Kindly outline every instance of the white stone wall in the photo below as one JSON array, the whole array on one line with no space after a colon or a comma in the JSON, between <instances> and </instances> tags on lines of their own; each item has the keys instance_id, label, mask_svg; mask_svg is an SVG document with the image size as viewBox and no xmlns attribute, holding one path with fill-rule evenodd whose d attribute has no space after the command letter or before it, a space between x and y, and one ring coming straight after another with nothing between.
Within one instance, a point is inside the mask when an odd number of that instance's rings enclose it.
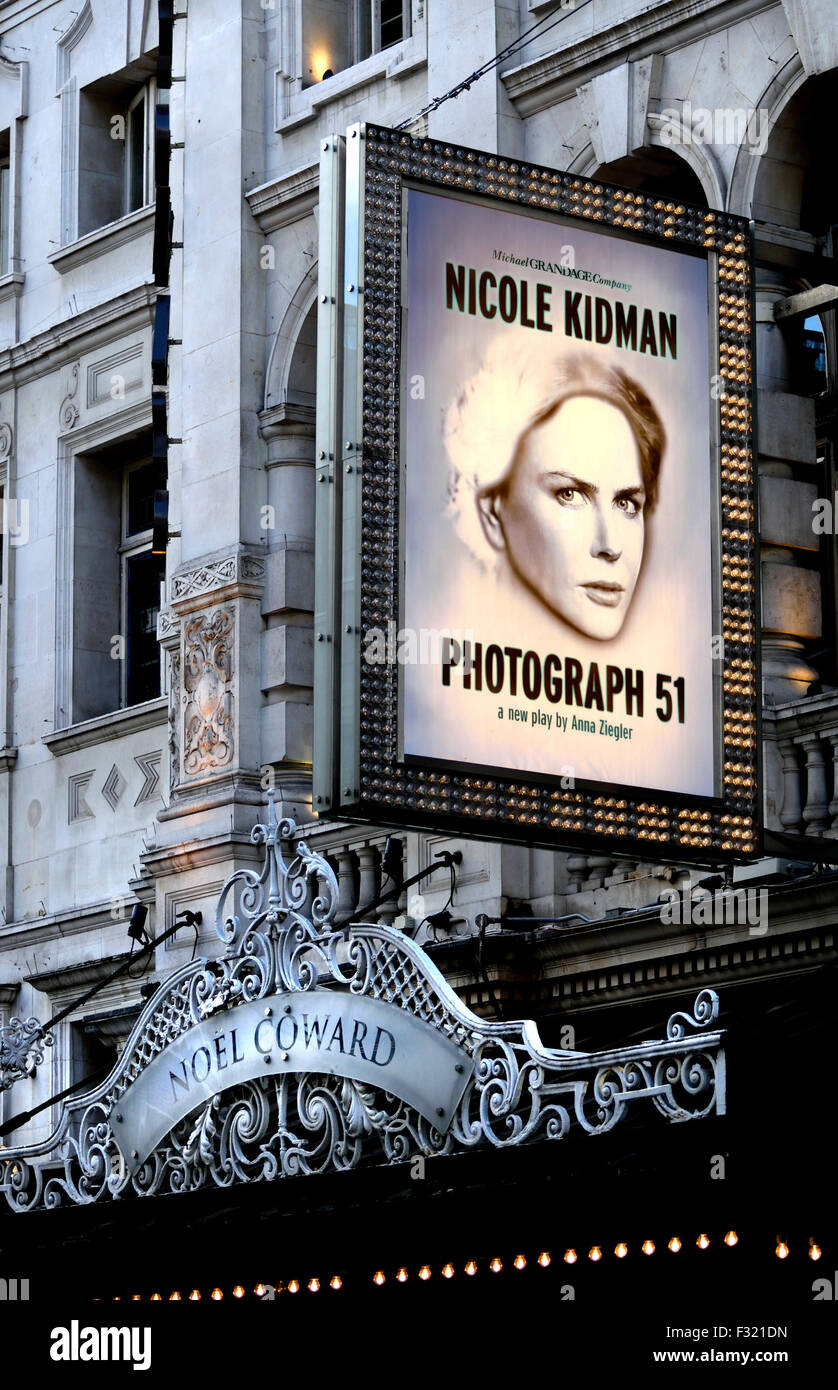
<instances>
[{"instance_id":1,"label":"white stone wall","mask_svg":"<svg viewBox=\"0 0 838 1390\"><path fill-rule=\"evenodd\" d=\"M76 453L109 445L149 425L152 215L139 209L107 228L76 239L78 93L117 74L130 85L153 71L156 8L139 0L12 0L0 7L0 132L9 130L13 197L9 271L0 278L0 426L12 434L0 464L8 496L29 504L29 539L5 548L0 636L0 859L0 986L24 981L14 1008L46 1017L55 1000L25 976L120 953L127 943L113 903L141 892L160 931L185 904L209 913L221 882L248 857L248 834L271 766L284 809L310 820L314 487L312 310L317 286L319 148L322 137L354 121L415 122L415 130L582 172L664 150L692 170L709 204L746 214L790 223L765 237L804 255L813 248L794 220L795 176L783 161L782 114L807 79L837 65L833 0L596 0L531 42L457 98L420 120L419 111L549 12L529 0L413 0L411 36L320 83L311 81L303 0L194 0L177 24L171 101L174 232L169 402L171 530L162 628L171 691L138 719L128 713L75 732L69 703L72 626L72 480ZM812 404L789 390L787 355L770 306L800 283L790 262L788 273L762 276L759 363L765 610L771 641L770 700L780 704L802 700L816 671L805 659L805 643L819 632L821 599L807 523L815 483ZM544 915L624 904L649 896L608 861L467 842L455 916L499 915L505 898L528 900ZM211 757L190 741L189 666L223 683L226 713L199 730L227 743ZM722 123L696 138L697 112L756 110L760 149ZM767 789L773 825L784 823L780 755L771 745ZM404 863L408 874L427 863L443 841L410 834ZM356 832L328 825L313 831L333 852L361 853ZM437 911L448 896L444 873L421 892L423 913ZM190 933L157 959L158 972L178 964L193 948ZM46 1070L20 1104L49 1091ZM224 625L224 654L210 632L213 622ZM673 110L682 123L674 144L670 136Z\"/></svg>"}]
</instances>

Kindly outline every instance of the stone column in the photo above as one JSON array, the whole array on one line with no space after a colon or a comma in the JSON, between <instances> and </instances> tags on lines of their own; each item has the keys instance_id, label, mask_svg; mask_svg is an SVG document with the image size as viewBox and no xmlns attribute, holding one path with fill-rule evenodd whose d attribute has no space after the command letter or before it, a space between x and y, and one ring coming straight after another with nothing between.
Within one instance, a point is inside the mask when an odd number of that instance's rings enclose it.
<instances>
[{"instance_id":1,"label":"stone column","mask_svg":"<svg viewBox=\"0 0 838 1390\"><path fill-rule=\"evenodd\" d=\"M819 835L826 828L828 811L826 773L824 748L819 738L813 735L806 739L803 746L806 758L807 786L806 803L803 812L803 819L810 830Z\"/></svg>"},{"instance_id":2,"label":"stone column","mask_svg":"<svg viewBox=\"0 0 838 1390\"><path fill-rule=\"evenodd\" d=\"M783 768L783 790L782 809L779 819L785 830L794 833L800 829L802 820L801 785L801 776L797 748L793 740L785 740L780 743Z\"/></svg>"},{"instance_id":3,"label":"stone column","mask_svg":"<svg viewBox=\"0 0 838 1390\"><path fill-rule=\"evenodd\" d=\"M277 814L291 815L298 822L311 818L311 784L313 677L314 545L314 462L315 424L313 407L283 403L260 413L260 433L267 446L267 501L263 527L268 548L262 613L266 626L262 637L261 688L266 700L261 712L261 761L264 769L272 768L277 790Z\"/></svg>"}]
</instances>

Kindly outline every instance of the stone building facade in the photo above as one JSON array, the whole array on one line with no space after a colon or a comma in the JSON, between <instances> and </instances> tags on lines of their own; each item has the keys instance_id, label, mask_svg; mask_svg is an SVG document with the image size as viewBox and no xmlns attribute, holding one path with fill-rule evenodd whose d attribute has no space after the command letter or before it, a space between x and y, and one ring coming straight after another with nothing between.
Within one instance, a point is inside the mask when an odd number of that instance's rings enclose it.
<instances>
[{"instance_id":1,"label":"stone building facade","mask_svg":"<svg viewBox=\"0 0 838 1390\"><path fill-rule=\"evenodd\" d=\"M838 676L835 531L812 524L835 494L835 331L832 311L777 320L775 303L834 280L835 182L828 177L831 99L838 83L838 43L831 0L595 0L568 5L526 0L350 0L181 0L174 24L171 191L174 215L168 366L169 543L164 565L151 554L153 149L157 12L148 0L5 0L0 5L0 160L3 242L0 282L0 477L6 516L0 602L0 1016L50 1016L109 974L127 953L126 918L139 899L158 934L184 909L204 912L200 951L213 951L213 908L223 881L255 857L248 835L270 784L281 809L337 868L343 914L376 897L386 830L318 820L311 796L319 153L323 138L359 119L395 125L754 219L766 822L773 831L828 840L838 834ZM425 920L447 902L446 874L380 911L413 931L471 1006L488 1016L538 1016L546 1041L569 1021L586 1044L594 1026L622 1027L652 1000L659 1015L700 983L734 988L773 978L792 1014L804 1006L796 982L833 961L837 892L823 852L792 841L741 880L771 892L766 931L738 922L667 925L657 904L663 891L702 879L702 872L593 855L403 833L405 877L429 866L440 848L463 850L449 928L441 933ZM124 975L69 1016L38 1075L0 1096L0 1117L37 1104L114 1056L140 1010L140 981ZM194 941L186 930L160 947L148 973L158 979L189 959ZM530 30L528 41L455 98L419 112ZM35 1140L50 1130L47 1109L24 1132Z\"/></svg>"}]
</instances>

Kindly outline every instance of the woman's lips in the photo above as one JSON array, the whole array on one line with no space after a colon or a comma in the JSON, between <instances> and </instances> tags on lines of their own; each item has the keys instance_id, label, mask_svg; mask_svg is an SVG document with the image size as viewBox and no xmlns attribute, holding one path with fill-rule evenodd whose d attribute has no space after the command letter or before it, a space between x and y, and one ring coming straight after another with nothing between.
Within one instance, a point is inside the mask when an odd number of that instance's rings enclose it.
<instances>
[{"instance_id":1,"label":"woman's lips","mask_svg":"<svg viewBox=\"0 0 838 1390\"><path fill-rule=\"evenodd\" d=\"M618 606L624 593L624 589L622 585L599 582L593 582L581 585L589 599L596 604L612 608Z\"/></svg>"}]
</instances>

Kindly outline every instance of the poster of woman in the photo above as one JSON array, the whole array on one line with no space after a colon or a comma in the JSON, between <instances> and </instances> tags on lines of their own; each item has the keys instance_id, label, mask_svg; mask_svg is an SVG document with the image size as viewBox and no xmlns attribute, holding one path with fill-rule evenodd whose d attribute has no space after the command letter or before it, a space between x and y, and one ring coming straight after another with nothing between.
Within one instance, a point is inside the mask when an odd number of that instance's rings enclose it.
<instances>
[{"instance_id":1,"label":"poster of woman","mask_svg":"<svg viewBox=\"0 0 838 1390\"><path fill-rule=\"evenodd\" d=\"M402 664L402 755L502 771L704 796L718 793L714 712L720 664L714 612L714 473L707 261L615 233L411 188L408 194L404 293L403 536L402 628L418 637L415 651L434 651L420 634L439 633L437 657Z\"/></svg>"}]
</instances>

